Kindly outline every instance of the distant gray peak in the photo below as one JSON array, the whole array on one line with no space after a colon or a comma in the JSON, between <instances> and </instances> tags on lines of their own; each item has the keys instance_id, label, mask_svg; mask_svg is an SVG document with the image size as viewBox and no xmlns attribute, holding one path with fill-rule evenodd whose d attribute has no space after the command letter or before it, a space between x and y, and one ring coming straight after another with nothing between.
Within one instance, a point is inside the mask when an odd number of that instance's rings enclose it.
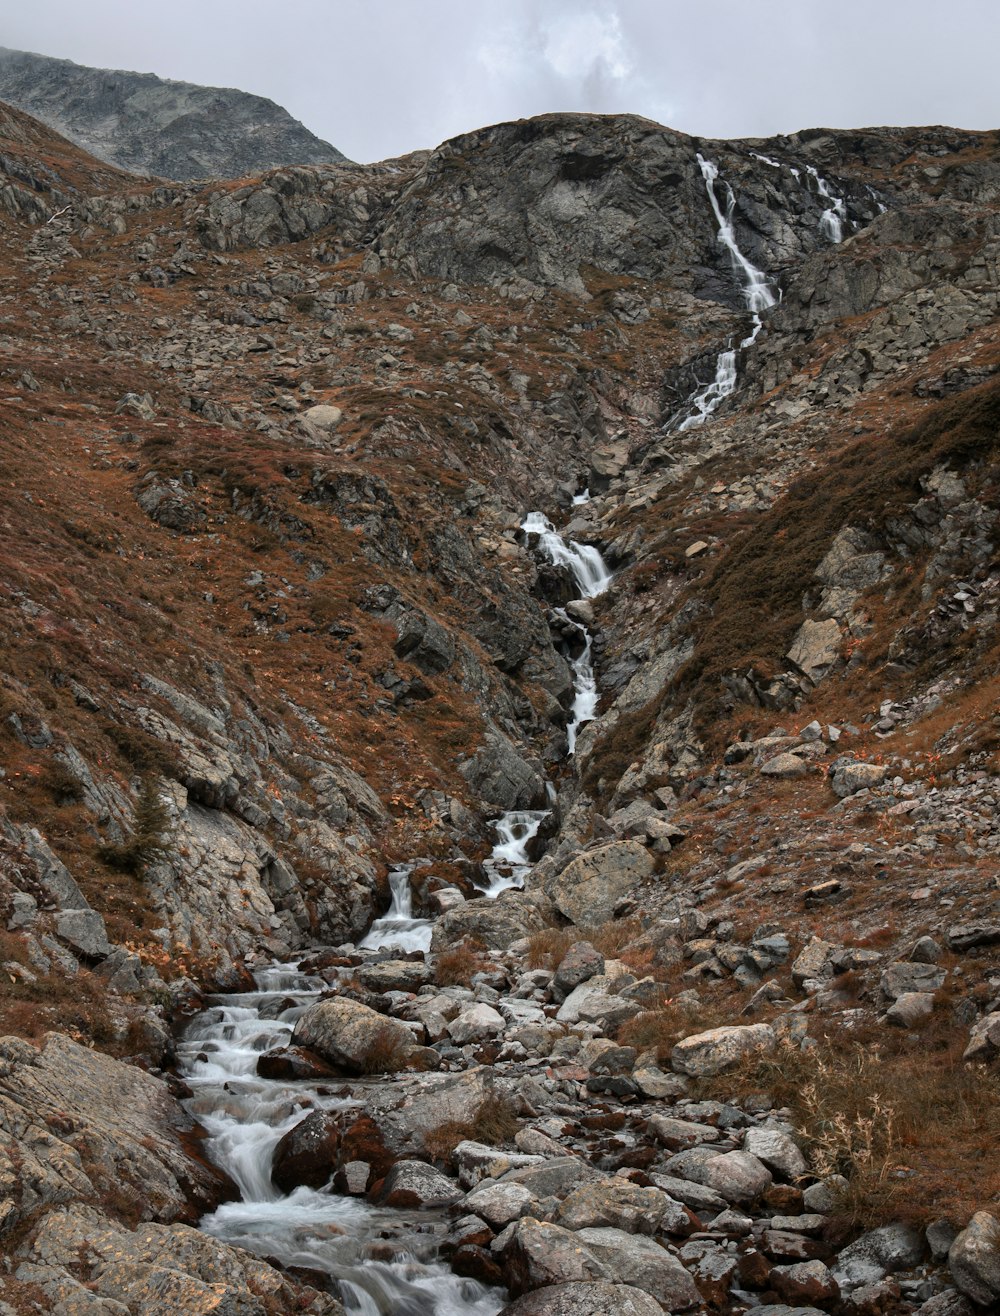
<instances>
[{"instance_id":1,"label":"distant gray peak","mask_svg":"<svg viewBox=\"0 0 1000 1316\"><path fill-rule=\"evenodd\" d=\"M59 58L0 48L0 98L29 113L101 159L131 171L181 181L198 178L239 178L289 164L326 164L346 161L344 155L330 144L318 138L271 100L235 89L210 87L160 78L154 74L92 68Z\"/></svg>"}]
</instances>

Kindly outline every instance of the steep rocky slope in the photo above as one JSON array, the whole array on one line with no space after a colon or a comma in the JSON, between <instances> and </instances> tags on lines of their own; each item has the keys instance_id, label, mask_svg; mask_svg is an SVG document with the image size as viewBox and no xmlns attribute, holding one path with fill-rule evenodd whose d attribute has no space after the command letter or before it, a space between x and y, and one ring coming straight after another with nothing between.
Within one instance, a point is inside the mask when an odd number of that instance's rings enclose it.
<instances>
[{"instance_id":1,"label":"steep rocky slope","mask_svg":"<svg viewBox=\"0 0 1000 1316\"><path fill-rule=\"evenodd\" d=\"M42 55L0 48L0 99L26 111L98 157L134 173L180 180L196 178L238 178L286 164L326 164L344 160L342 152L318 138L273 101L234 89L209 87L134 72L93 68Z\"/></svg>"},{"instance_id":2,"label":"steep rocky slope","mask_svg":"<svg viewBox=\"0 0 1000 1316\"><path fill-rule=\"evenodd\" d=\"M145 1125L110 1134L97 1117L85 1043L163 1069L173 1057L166 1021L208 989L249 988L249 965L310 954L325 985L418 1033L420 1061L475 1074L489 1060L518 1116L524 1155L573 1154L671 1198L673 1249L697 1286L665 1309L743 1310L756 1294L854 1311L965 1311L910 1234L875 1272L832 1265L851 1227L996 1213L988 1070L998 1052L997 772L998 139L940 128L808 133L764 142L697 142L638 118L559 115L475 132L390 166L293 165L251 180L154 187L91 159L17 111L0 107L0 517L0 858L5 1032L46 1041L42 1052L8 1038L4 1129L20 1140L35 1054L73 1071L80 1125L40 1103L30 1145L44 1175L12 1153L2 1181L10 1250L23 1260L7 1301L66 1300L90 1282L102 1301L137 1311L164 1279L141 1270L161 1234L189 1282L250 1288L261 1310L292 1310L291 1281L221 1246L211 1262L184 1223L227 1190L196 1162L179 1190L182 1113L148 1100ZM627 1209L570 1211L571 1177L514 1194L541 1232L502 1235L506 1205L463 1203L487 1235L454 1244L481 1278L527 1292L554 1286L559 1272L537 1260L569 1230L627 1229ZM412 862L417 908L439 918L430 963L383 969L355 945L387 900L387 870ZM709 1198L689 1146L719 1140L753 1172L753 1127L805 1141L810 1179L776 1162L751 1193ZM500 813L547 807L526 892L477 900ZM534 508L603 554L616 573L610 590L588 601L519 527ZM879 1129L862 1145L830 1133L871 1117L847 1101L859 1040L879 1057L884 1075L853 1084L868 1104L914 1089L903 1142ZM782 1064L727 1057L720 1076L698 1069L682 1039L716 1023L764 1029ZM111 1192L114 1137L153 1142L164 1193L135 1209ZM621 1240L587 1238L596 1261L561 1274L615 1309L646 1262L608 1259ZM602 702L565 758L580 622L591 629ZM336 1171L379 1198L388 1164L415 1146L357 1147ZM129 1249L129 1282L100 1254L81 1270L74 1259L93 1210L104 1213L104 1250ZM443 1140L415 1152L473 1181L481 1175ZM842 1278L774 1277L770 1269L824 1261ZM585 1015L568 1016L564 998L593 977ZM847 1199L821 1180L856 1169ZM952 1271L978 1303L965 1269L965 1240ZM842 1107L802 1102L819 1085Z\"/></svg>"}]
</instances>

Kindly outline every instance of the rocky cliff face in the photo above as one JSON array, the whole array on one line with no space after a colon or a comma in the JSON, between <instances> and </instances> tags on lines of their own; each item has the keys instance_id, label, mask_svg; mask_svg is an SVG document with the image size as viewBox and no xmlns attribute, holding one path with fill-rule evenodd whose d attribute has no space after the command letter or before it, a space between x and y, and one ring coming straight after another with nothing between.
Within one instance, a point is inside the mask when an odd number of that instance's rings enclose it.
<instances>
[{"instance_id":1,"label":"rocky cliff face","mask_svg":"<svg viewBox=\"0 0 1000 1316\"><path fill-rule=\"evenodd\" d=\"M551 1139L568 1103L609 1102L601 1169L666 1175L681 1236L715 1219L688 1145L745 1127L765 1117L756 1069L713 1105L669 1075L638 1080L684 1035L716 1023L763 1030L795 1059L859 1036L878 1049L901 1092L927 1057L943 1083L934 1101L976 1111L961 1057L992 1062L1000 1003L996 910L998 300L1000 153L996 137L934 128L812 133L769 141L699 142L637 118L561 115L489 128L388 166L292 165L248 181L154 187L94 161L17 111L0 110L0 384L3 388L0 610L0 864L5 1032L70 1034L155 1066L171 1061L164 1017L204 989L248 986L248 965L328 948L322 972L363 969L373 987L349 986L375 1011L400 1017L453 1068L495 1060ZM67 1268L95 1202L111 1221L102 1249L122 1248L123 1206L60 1144L60 1171L27 1174L15 1156L3 1181L28 1286ZM480 975L461 1007L492 1009L453 1035L422 964L375 973L355 944L386 901L387 868L410 861L418 909L438 913L433 961L465 941ZM957 1146L921 1125L906 1172L931 1211L962 1224L993 1192L967 1147L987 1135L973 1114ZM147 1107L148 1131L164 1201L141 1217L172 1234L180 1269L209 1283L249 1284L265 1311L293 1301L272 1269L217 1279L186 1233L168 1109ZM719 1311L737 1310L734 1286L767 1293L769 1270L819 1262L806 1222L734 1269L695 1240L683 1263ZM549 806L526 894L475 900L500 813ZM549 1222L499 1240L491 1277L527 1289L557 1284L541 1264L547 1229L604 1228L538 1188L530 1206ZM604 554L616 575L608 592L584 601L519 527L535 508ZM627 928L583 1015L562 1013L587 923ZM565 759L581 622L592 631L601 701ZM862 1295L851 1311L918 1307L920 1244L905 1289ZM675 1162L664 1172L645 1101L693 1098L662 1137ZM631 1056L571 1063L584 1038L612 1040L637 1015ZM31 1056L21 1041L9 1053L9 1102L25 1105ZM806 1216L787 1165L768 1209ZM835 1293L780 1276L782 1294L830 1309ZM718 1237L761 1241L762 1197L751 1220L718 1224ZM136 1311L144 1299L108 1271L104 1298ZM687 1084L707 1046L681 1046L674 1067ZM32 1144L37 1162L61 1128L56 1110ZM137 1268L156 1241L142 1231L127 1235ZM615 1289L598 1264L576 1280ZM76 1054L48 1041L45 1065Z\"/></svg>"},{"instance_id":2,"label":"rocky cliff face","mask_svg":"<svg viewBox=\"0 0 1000 1316\"><path fill-rule=\"evenodd\" d=\"M0 48L0 99L25 110L99 158L135 173L179 180L198 178L239 178L287 164L333 163L344 160L342 153L313 134L273 101L234 89L208 87L122 70L96 69L45 56Z\"/></svg>"}]
</instances>

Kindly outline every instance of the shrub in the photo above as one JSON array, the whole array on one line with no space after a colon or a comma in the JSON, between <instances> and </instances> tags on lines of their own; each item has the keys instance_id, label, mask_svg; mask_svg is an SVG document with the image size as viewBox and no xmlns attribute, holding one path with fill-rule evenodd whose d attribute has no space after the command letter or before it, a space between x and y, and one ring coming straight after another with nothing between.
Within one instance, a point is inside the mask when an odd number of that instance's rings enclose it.
<instances>
[{"instance_id":1,"label":"shrub","mask_svg":"<svg viewBox=\"0 0 1000 1316\"><path fill-rule=\"evenodd\" d=\"M385 1023L377 1029L362 1058L361 1067L364 1074L372 1075L394 1073L406 1067L411 1048L395 1029Z\"/></svg>"},{"instance_id":2,"label":"shrub","mask_svg":"<svg viewBox=\"0 0 1000 1316\"><path fill-rule=\"evenodd\" d=\"M172 851L170 814L161 796L155 780L147 777L142 783L133 813L133 830L131 836L123 843L107 843L98 847L97 853L102 862L114 869L139 877L150 864L168 858Z\"/></svg>"}]
</instances>

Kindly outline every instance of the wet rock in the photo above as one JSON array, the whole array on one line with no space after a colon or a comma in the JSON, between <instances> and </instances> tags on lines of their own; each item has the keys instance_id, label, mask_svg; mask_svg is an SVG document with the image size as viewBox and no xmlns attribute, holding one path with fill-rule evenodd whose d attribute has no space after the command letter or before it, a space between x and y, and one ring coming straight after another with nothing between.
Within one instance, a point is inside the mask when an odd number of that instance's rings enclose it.
<instances>
[{"instance_id":1,"label":"wet rock","mask_svg":"<svg viewBox=\"0 0 1000 1316\"><path fill-rule=\"evenodd\" d=\"M334 1075L334 1070L320 1058L304 1048L293 1047L275 1048L262 1054L257 1059L257 1072L260 1077L275 1080L324 1081Z\"/></svg>"},{"instance_id":2,"label":"wet rock","mask_svg":"<svg viewBox=\"0 0 1000 1316\"><path fill-rule=\"evenodd\" d=\"M735 1067L748 1053L772 1051L777 1041L776 1035L768 1025L756 1024L744 1026L726 1026L693 1035L676 1044L671 1053L671 1067L678 1072L694 1077L710 1077Z\"/></svg>"},{"instance_id":3,"label":"wet rock","mask_svg":"<svg viewBox=\"0 0 1000 1316\"><path fill-rule=\"evenodd\" d=\"M948 1255L948 1264L954 1283L960 1291L982 1307L990 1307L1000 1302L1000 1222L995 1215L985 1211L978 1211L954 1241Z\"/></svg>"},{"instance_id":4,"label":"wet rock","mask_svg":"<svg viewBox=\"0 0 1000 1316\"><path fill-rule=\"evenodd\" d=\"M577 925L598 924L611 920L620 899L632 894L653 871L654 859L643 845L634 841L613 842L581 854L558 873L545 878L543 883L546 894L559 911Z\"/></svg>"},{"instance_id":5,"label":"wet rock","mask_svg":"<svg viewBox=\"0 0 1000 1316\"><path fill-rule=\"evenodd\" d=\"M701 1296L693 1280L679 1260L653 1239L635 1235L618 1228L588 1227L580 1230L578 1236L597 1257L609 1267L617 1280L643 1290L658 1300L666 1312L682 1312L700 1304Z\"/></svg>"},{"instance_id":6,"label":"wet rock","mask_svg":"<svg viewBox=\"0 0 1000 1316\"><path fill-rule=\"evenodd\" d=\"M378 1200L385 1206L404 1208L421 1207L438 1207L451 1204L461 1196L461 1190L455 1182L425 1163L417 1161L399 1161L388 1171Z\"/></svg>"},{"instance_id":7,"label":"wet rock","mask_svg":"<svg viewBox=\"0 0 1000 1316\"><path fill-rule=\"evenodd\" d=\"M308 1007L296 1022L293 1034L293 1043L307 1046L334 1065L350 1074L390 1071L405 1068L415 1048L413 1034L404 1024L384 1016L358 1002L345 998L333 998Z\"/></svg>"},{"instance_id":8,"label":"wet rock","mask_svg":"<svg viewBox=\"0 0 1000 1316\"><path fill-rule=\"evenodd\" d=\"M662 1316L663 1309L659 1302L640 1290L628 1285L599 1281L590 1283L575 1282L543 1287L516 1300L502 1309L499 1316Z\"/></svg>"},{"instance_id":9,"label":"wet rock","mask_svg":"<svg viewBox=\"0 0 1000 1316\"><path fill-rule=\"evenodd\" d=\"M283 1135L274 1150L271 1173L272 1181L282 1192L289 1193L300 1185L318 1189L323 1188L331 1179L336 1168L341 1139L340 1118L335 1112L314 1111Z\"/></svg>"}]
</instances>

